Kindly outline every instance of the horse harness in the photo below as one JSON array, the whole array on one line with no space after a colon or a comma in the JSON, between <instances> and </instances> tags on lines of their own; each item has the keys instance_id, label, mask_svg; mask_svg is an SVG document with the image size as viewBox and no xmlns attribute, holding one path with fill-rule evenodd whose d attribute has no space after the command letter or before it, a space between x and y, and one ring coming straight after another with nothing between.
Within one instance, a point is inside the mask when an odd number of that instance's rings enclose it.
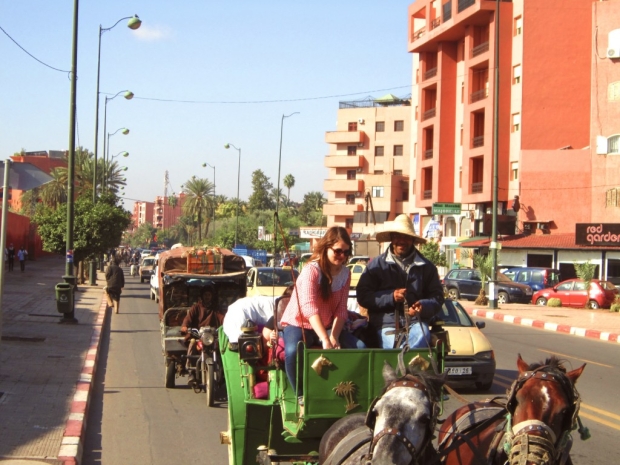
<instances>
[{"instance_id":1,"label":"horse harness","mask_svg":"<svg viewBox=\"0 0 620 465\"><path fill-rule=\"evenodd\" d=\"M416 377L408 374L402 378L393 382L388 385L381 396L374 399L368 410L366 421L366 425L372 430L374 429L375 421L374 407L377 401L391 389L402 387L417 389L421 391L428 397L431 402L431 418L426 431L424 444L418 452L415 447L411 442L399 429L386 427L374 435L370 444L369 453L364 456L365 463L371 463L374 450L380 440L386 436L392 436L403 444L411 456L410 464L415 464L426 448L430 444L435 426L439 409L437 402L432 398L426 386Z\"/></svg>"}]
</instances>

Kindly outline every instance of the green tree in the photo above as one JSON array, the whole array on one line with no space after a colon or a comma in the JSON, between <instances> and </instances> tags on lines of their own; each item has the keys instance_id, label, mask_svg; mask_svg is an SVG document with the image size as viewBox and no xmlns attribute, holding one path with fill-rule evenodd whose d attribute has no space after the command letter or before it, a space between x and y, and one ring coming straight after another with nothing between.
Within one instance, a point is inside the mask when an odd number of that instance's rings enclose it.
<instances>
[{"instance_id":1,"label":"green tree","mask_svg":"<svg viewBox=\"0 0 620 465\"><path fill-rule=\"evenodd\" d=\"M441 252L440 249L439 243L434 241L429 241L420 246L420 251L422 255L433 263L437 266L441 266L443 267L447 266L447 261L445 253Z\"/></svg>"},{"instance_id":2,"label":"green tree","mask_svg":"<svg viewBox=\"0 0 620 465\"><path fill-rule=\"evenodd\" d=\"M595 275L597 265L592 263L589 260L583 263L579 263L575 262L573 263L577 277L583 280L585 285L585 289L587 289L589 294L590 285ZM589 295L586 301L585 308L589 308L590 304Z\"/></svg>"},{"instance_id":3,"label":"green tree","mask_svg":"<svg viewBox=\"0 0 620 465\"><path fill-rule=\"evenodd\" d=\"M270 197L270 193L273 188L273 185L265 174L260 169L252 172L252 187L253 191L249 199L249 212L270 210L274 208L275 204Z\"/></svg>"},{"instance_id":4,"label":"green tree","mask_svg":"<svg viewBox=\"0 0 620 465\"><path fill-rule=\"evenodd\" d=\"M206 236L212 215L213 203L212 195L213 191L213 184L207 179L198 178L194 176L184 184L183 190L186 194L186 198L183 207L183 214L195 217L197 222L198 244L202 239L202 223L204 218L206 223L205 236Z\"/></svg>"},{"instance_id":5,"label":"green tree","mask_svg":"<svg viewBox=\"0 0 620 465\"><path fill-rule=\"evenodd\" d=\"M77 199L74 204L74 259L75 263L97 256L120 244L123 233L131 222L131 214L120 206L118 197L112 195L103 195L94 206L89 196L84 196ZM66 241L67 203L63 203L56 208L45 207L32 218L38 227L38 232L41 237L44 250L61 254L65 253Z\"/></svg>"},{"instance_id":6,"label":"green tree","mask_svg":"<svg viewBox=\"0 0 620 465\"><path fill-rule=\"evenodd\" d=\"M291 188L293 188L295 184L295 179L293 175L291 174L287 174L283 179L283 183L285 187L286 187L288 191L287 196L287 200L291 201L290 200L290 192Z\"/></svg>"},{"instance_id":7,"label":"green tree","mask_svg":"<svg viewBox=\"0 0 620 465\"><path fill-rule=\"evenodd\" d=\"M310 192L304 195L303 201L299 209L299 215L304 225L311 226L322 226L324 222L322 208L326 200L322 192L314 191L316 192Z\"/></svg>"},{"instance_id":8,"label":"green tree","mask_svg":"<svg viewBox=\"0 0 620 465\"><path fill-rule=\"evenodd\" d=\"M133 247L148 247L153 237L157 232L157 228L154 228L152 224L147 222L142 224L127 238L127 242Z\"/></svg>"}]
</instances>

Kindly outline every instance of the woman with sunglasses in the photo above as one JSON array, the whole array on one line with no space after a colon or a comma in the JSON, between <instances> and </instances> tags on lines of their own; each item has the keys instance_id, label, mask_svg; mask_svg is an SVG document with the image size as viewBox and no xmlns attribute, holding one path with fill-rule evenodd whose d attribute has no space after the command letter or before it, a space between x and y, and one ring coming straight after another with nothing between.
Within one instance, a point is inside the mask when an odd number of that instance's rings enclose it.
<instances>
[{"instance_id":1,"label":"woman with sunglasses","mask_svg":"<svg viewBox=\"0 0 620 465\"><path fill-rule=\"evenodd\" d=\"M351 240L345 228L335 226L328 229L316 246L313 255L298 277L292 297L284 312L281 321L285 346L285 368L290 384L300 397L301 393L300 383L296 382L298 343L304 339L308 347L319 345L326 349L355 348L364 348L365 344L350 333L342 330L348 316L347 305L350 282L350 271L345 265L351 253ZM299 373L303 372L300 366Z\"/></svg>"}]
</instances>

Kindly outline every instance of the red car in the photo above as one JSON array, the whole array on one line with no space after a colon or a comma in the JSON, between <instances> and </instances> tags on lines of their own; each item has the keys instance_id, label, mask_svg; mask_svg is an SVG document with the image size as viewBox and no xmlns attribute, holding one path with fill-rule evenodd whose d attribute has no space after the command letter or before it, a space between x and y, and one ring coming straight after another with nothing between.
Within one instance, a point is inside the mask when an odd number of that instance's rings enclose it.
<instances>
[{"instance_id":1,"label":"red car","mask_svg":"<svg viewBox=\"0 0 620 465\"><path fill-rule=\"evenodd\" d=\"M602 281L597 279L591 280L589 293L586 293L585 284L582 279L571 279L562 282L553 287L540 290L534 293L532 299L532 303L538 305L546 305L548 300L552 298L560 298L563 307L568 307L585 308L587 303L587 307L591 309L605 308L609 308L619 293L618 289L610 281Z\"/></svg>"}]
</instances>

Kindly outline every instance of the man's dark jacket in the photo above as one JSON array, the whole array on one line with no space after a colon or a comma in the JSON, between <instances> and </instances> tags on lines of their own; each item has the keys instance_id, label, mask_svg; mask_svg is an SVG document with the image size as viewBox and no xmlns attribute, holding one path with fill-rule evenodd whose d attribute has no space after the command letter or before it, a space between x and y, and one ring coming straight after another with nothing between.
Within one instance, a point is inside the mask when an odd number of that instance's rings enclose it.
<instances>
[{"instance_id":1,"label":"man's dark jacket","mask_svg":"<svg viewBox=\"0 0 620 465\"><path fill-rule=\"evenodd\" d=\"M444 292L436 266L417 251L413 264L408 268L408 274L394 261L388 249L385 253L371 260L360 278L356 291L359 305L367 309L371 325L377 329L386 326L394 326L395 322L394 314L396 305L393 294L394 290L400 288L406 288L406 301L409 306L419 301L422 305L420 316L423 321L430 322L434 316L439 313L444 302Z\"/></svg>"},{"instance_id":2,"label":"man's dark jacket","mask_svg":"<svg viewBox=\"0 0 620 465\"><path fill-rule=\"evenodd\" d=\"M115 264L109 265L105 274L107 288L112 291L120 293L121 289L125 286L124 274L123 270L119 266Z\"/></svg>"}]
</instances>

